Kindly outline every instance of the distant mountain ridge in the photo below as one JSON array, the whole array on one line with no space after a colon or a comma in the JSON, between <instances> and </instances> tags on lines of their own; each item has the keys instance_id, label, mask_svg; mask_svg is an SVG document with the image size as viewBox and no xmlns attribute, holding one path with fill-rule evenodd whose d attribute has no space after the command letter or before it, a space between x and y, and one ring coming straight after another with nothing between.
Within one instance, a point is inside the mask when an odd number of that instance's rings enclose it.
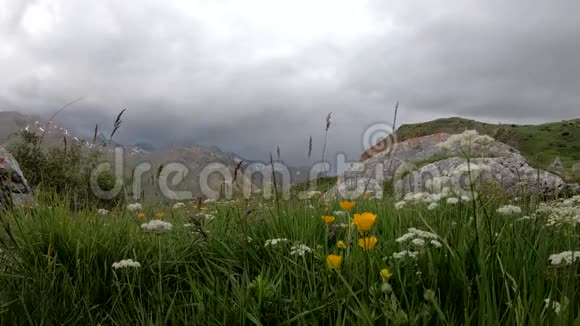
<instances>
[{"instance_id":1,"label":"distant mountain ridge","mask_svg":"<svg viewBox=\"0 0 580 326\"><path fill-rule=\"evenodd\" d=\"M216 146L206 146L194 144L157 146L143 141L127 145L118 143L111 139L104 133L100 131L95 139L85 139L70 132L66 128L55 122L48 123L40 117L28 115L17 112L0 111L0 145L8 148L20 139L18 132L26 130L40 136L44 134L42 145L44 149L56 146L64 146L65 140L69 145L74 142L78 142L88 149L100 149L105 160L112 160L114 148L121 146L124 150L125 168L125 176L131 176L135 165L145 162L150 163L154 172L171 163L181 163L187 166L190 172L182 183L184 187L178 187L174 190L186 190L194 184L194 192L200 192L198 178L202 170L211 163L220 163L228 167L233 174L237 164L242 161L242 171L254 163L270 164L266 162L260 162L242 157L233 152L225 152ZM289 167L292 183L301 182L308 178L309 167ZM252 182L259 185L262 179L258 176L252 176ZM146 180L149 187L153 184L155 180ZM221 182L212 176L213 183ZM82 133L87 135L95 133L91 131Z\"/></svg>"}]
</instances>

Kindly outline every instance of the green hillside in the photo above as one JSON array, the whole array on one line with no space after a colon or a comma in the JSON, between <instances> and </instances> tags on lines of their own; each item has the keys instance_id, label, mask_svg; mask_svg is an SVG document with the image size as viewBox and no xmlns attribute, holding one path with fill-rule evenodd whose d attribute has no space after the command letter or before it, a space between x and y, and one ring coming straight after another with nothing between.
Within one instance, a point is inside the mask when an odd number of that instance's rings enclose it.
<instances>
[{"instance_id":1,"label":"green hillside","mask_svg":"<svg viewBox=\"0 0 580 326\"><path fill-rule=\"evenodd\" d=\"M530 164L542 168L547 168L558 156L566 168L562 171L557 171L566 179L580 181L580 171L572 171L572 166L580 161L580 119L536 125L491 124L465 119L453 117L422 123L402 125L397 131L397 136L399 141L440 132L453 133L460 133L467 129L475 129L480 133L489 135L500 141L515 147L529 160Z\"/></svg>"}]
</instances>

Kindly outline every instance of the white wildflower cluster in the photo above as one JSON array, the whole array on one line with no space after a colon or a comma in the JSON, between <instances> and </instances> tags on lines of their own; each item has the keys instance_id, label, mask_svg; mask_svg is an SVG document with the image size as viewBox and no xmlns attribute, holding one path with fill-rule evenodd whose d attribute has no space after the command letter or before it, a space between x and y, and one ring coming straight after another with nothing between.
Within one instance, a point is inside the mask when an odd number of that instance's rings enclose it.
<instances>
[{"instance_id":1,"label":"white wildflower cluster","mask_svg":"<svg viewBox=\"0 0 580 326\"><path fill-rule=\"evenodd\" d=\"M522 213L522 211L520 207L512 205L506 205L499 208L498 208L496 212L502 215L510 216L511 215L517 215Z\"/></svg>"},{"instance_id":2,"label":"white wildflower cluster","mask_svg":"<svg viewBox=\"0 0 580 326\"><path fill-rule=\"evenodd\" d=\"M396 242L401 243L408 243L412 244L415 248L415 250L404 250L400 252L394 253L392 257L396 259L411 258L416 258L420 253L420 249L426 246L431 246L437 248L441 248L442 244L439 240L439 236L433 233L426 231L414 228L409 228L407 233L396 239Z\"/></svg>"},{"instance_id":3,"label":"white wildflower cluster","mask_svg":"<svg viewBox=\"0 0 580 326\"><path fill-rule=\"evenodd\" d=\"M419 253L415 251L411 251L403 250L404 251L394 253L392 256L395 259L402 259L407 258L416 259ZM387 259L388 257L384 258Z\"/></svg>"},{"instance_id":4,"label":"white wildflower cluster","mask_svg":"<svg viewBox=\"0 0 580 326\"><path fill-rule=\"evenodd\" d=\"M399 210L405 207L407 203L406 201L402 200L397 202L394 205L395 209Z\"/></svg>"},{"instance_id":5,"label":"white wildflower cluster","mask_svg":"<svg viewBox=\"0 0 580 326\"><path fill-rule=\"evenodd\" d=\"M112 264L112 268L117 269L133 268L137 268L141 267L141 264L138 262L131 259L125 259L127 260L122 260L118 262L116 262Z\"/></svg>"},{"instance_id":6,"label":"white wildflower cluster","mask_svg":"<svg viewBox=\"0 0 580 326\"><path fill-rule=\"evenodd\" d=\"M490 144L494 142L494 139L492 137L485 135L481 135L475 130L467 130L460 134L451 135L446 141L437 144L437 146L443 149L453 149L458 147L465 152L469 152L473 150L478 150L485 146Z\"/></svg>"},{"instance_id":7,"label":"white wildflower cluster","mask_svg":"<svg viewBox=\"0 0 580 326\"><path fill-rule=\"evenodd\" d=\"M99 209L98 208L97 213L100 215L106 215L110 212L106 209L101 209L103 208Z\"/></svg>"},{"instance_id":8,"label":"white wildflower cluster","mask_svg":"<svg viewBox=\"0 0 580 326\"><path fill-rule=\"evenodd\" d=\"M551 300L548 298L544 300L546 307L551 308L552 308L557 315L559 315L561 310L561 305L559 302Z\"/></svg>"},{"instance_id":9,"label":"white wildflower cluster","mask_svg":"<svg viewBox=\"0 0 580 326\"><path fill-rule=\"evenodd\" d=\"M347 214L343 211L334 211L333 214L335 216L343 216Z\"/></svg>"},{"instance_id":10,"label":"white wildflower cluster","mask_svg":"<svg viewBox=\"0 0 580 326\"><path fill-rule=\"evenodd\" d=\"M434 202L432 203L430 203L427 208L429 210L433 210L437 208L438 207L438 203Z\"/></svg>"},{"instance_id":11,"label":"white wildflower cluster","mask_svg":"<svg viewBox=\"0 0 580 326\"><path fill-rule=\"evenodd\" d=\"M166 222L159 220L152 220L147 223L142 224L141 227L144 231L149 231L159 233L163 233L171 230L173 226L171 223Z\"/></svg>"},{"instance_id":12,"label":"white wildflower cluster","mask_svg":"<svg viewBox=\"0 0 580 326\"><path fill-rule=\"evenodd\" d=\"M303 256L308 253L312 253L315 251L309 247L303 244L296 244L291 247L291 251L290 254L293 255Z\"/></svg>"},{"instance_id":13,"label":"white wildflower cluster","mask_svg":"<svg viewBox=\"0 0 580 326\"><path fill-rule=\"evenodd\" d=\"M433 210L437 208L442 200L446 199L447 204L451 205L455 205L461 201L471 201L471 197L464 195L460 198L458 197L454 197L452 193L448 187L443 187L440 192L435 193L423 192L411 193L407 193L403 199L403 200L396 202L394 205L397 210L404 208L408 205L417 204L426 204L428 210Z\"/></svg>"},{"instance_id":14,"label":"white wildflower cluster","mask_svg":"<svg viewBox=\"0 0 580 326\"><path fill-rule=\"evenodd\" d=\"M429 210L433 209L437 207L438 203L441 199L445 198L446 194L444 193L437 193L420 192L416 193L407 193L404 198L404 199L395 203L395 208L398 210L403 208L411 204L426 204L430 205Z\"/></svg>"},{"instance_id":15,"label":"white wildflower cluster","mask_svg":"<svg viewBox=\"0 0 580 326\"><path fill-rule=\"evenodd\" d=\"M265 245L265 247L270 247L268 246L275 247L280 244L284 244L290 242L288 239L284 238L274 238L276 239L272 239L266 240Z\"/></svg>"},{"instance_id":16,"label":"white wildflower cluster","mask_svg":"<svg viewBox=\"0 0 580 326\"><path fill-rule=\"evenodd\" d=\"M127 210L131 211L131 212L139 210L142 210L142 205L139 203L135 203L127 205Z\"/></svg>"},{"instance_id":17,"label":"white wildflower cluster","mask_svg":"<svg viewBox=\"0 0 580 326\"><path fill-rule=\"evenodd\" d=\"M552 227L562 227L566 226L573 227L580 223L580 196L575 196L571 198L555 201L548 203L541 203L535 213L531 214L531 218L535 218L539 216L547 218L546 225Z\"/></svg>"},{"instance_id":18,"label":"white wildflower cluster","mask_svg":"<svg viewBox=\"0 0 580 326\"><path fill-rule=\"evenodd\" d=\"M176 210L178 209L185 208L186 205L185 204L181 202L178 202L174 204L172 208L172 209Z\"/></svg>"},{"instance_id":19,"label":"white wildflower cluster","mask_svg":"<svg viewBox=\"0 0 580 326\"><path fill-rule=\"evenodd\" d=\"M575 261L580 259L580 251L566 251L559 253L550 255L549 258L551 265L570 265L574 263Z\"/></svg>"},{"instance_id":20,"label":"white wildflower cluster","mask_svg":"<svg viewBox=\"0 0 580 326\"><path fill-rule=\"evenodd\" d=\"M447 204L451 205L455 205L455 204L459 203L459 201L460 199L456 197L451 197L447 198Z\"/></svg>"},{"instance_id":21,"label":"white wildflower cluster","mask_svg":"<svg viewBox=\"0 0 580 326\"><path fill-rule=\"evenodd\" d=\"M425 244L425 240L421 238L416 238L411 241L411 243L412 243L418 247L423 247Z\"/></svg>"},{"instance_id":22,"label":"white wildflower cluster","mask_svg":"<svg viewBox=\"0 0 580 326\"><path fill-rule=\"evenodd\" d=\"M426 231L414 228L408 228L408 232L395 240L397 241L395 242L402 243L409 241L410 239L412 243L417 245L419 244L424 245L426 240L431 244L436 247L441 247L441 243L438 240L439 236L433 233ZM424 240L415 242L416 239Z\"/></svg>"}]
</instances>

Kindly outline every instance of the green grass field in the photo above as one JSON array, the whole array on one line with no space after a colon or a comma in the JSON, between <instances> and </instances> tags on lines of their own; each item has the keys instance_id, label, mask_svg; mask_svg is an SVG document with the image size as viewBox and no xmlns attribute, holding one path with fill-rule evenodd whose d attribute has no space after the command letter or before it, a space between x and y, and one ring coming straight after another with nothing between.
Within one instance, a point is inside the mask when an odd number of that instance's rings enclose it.
<instances>
[{"instance_id":1,"label":"green grass field","mask_svg":"<svg viewBox=\"0 0 580 326\"><path fill-rule=\"evenodd\" d=\"M18 208L2 213L0 268L0 323L4 325L267 325L282 324L303 325L330 324L351 325L389 324L472 325L564 325L579 324L578 263L569 255L568 260L551 264L550 255L577 248L579 244L575 219L565 214L580 210L580 197L541 206L529 198L511 202L523 211L501 214L496 210L509 200L499 195L481 194L476 202L440 199L437 206L410 200L397 210L392 200L360 199L351 211L341 209L338 200L276 201L257 199L209 203L200 208L190 202L181 207L155 206L133 211L118 207L105 215L97 214L97 208L74 212L63 201L40 195L38 206ZM351 223L354 213L376 213L377 219L368 232L361 235ZM161 233L144 230L141 225L156 218L172 224L172 229ZM363 250L358 241L361 236L375 236L378 241L372 250ZM113 263L129 258L139 263L139 267L113 268ZM328 267L327 255L343 256L340 266ZM333 215L335 220L326 225L322 215ZM346 242L347 249L337 248L338 241ZM409 228L427 231L407 234Z\"/></svg>"}]
</instances>

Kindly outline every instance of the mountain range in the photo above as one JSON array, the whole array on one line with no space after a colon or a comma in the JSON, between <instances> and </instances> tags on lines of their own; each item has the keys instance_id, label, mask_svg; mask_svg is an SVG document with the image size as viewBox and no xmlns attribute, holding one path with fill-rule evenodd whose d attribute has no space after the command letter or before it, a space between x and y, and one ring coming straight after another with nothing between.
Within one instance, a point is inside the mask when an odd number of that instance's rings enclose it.
<instances>
[{"instance_id":1,"label":"mountain range","mask_svg":"<svg viewBox=\"0 0 580 326\"><path fill-rule=\"evenodd\" d=\"M224 165L233 173L237 164L241 162L242 171L253 163L261 163L240 156L235 153L225 152L216 146L204 146L195 144L183 145L177 145L155 146L149 143L139 142L132 144L120 144L111 139L102 132L97 132L97 136L87 140L71 132L64 126L55 122L48 123L43 117L10 111L1 111L0 116L0 145L9 149L14 143L20 141L19 132L25 130L42 137L42 145L44 149L56 146L64 146L65 142L70 143L77 142L87 149L97 149L101 151L105 160L109 161L113 158L114 149L120 147L124 149L125 175L131 175L135 166L143 162L150 163L153 171L157 171L167 164L176 162L184 164L188 167L190 172L180 186L173 190L192 190L196 193L200 192L198 178L203 168L213 163L219 163ZM302 182L308 177L309 167L289 167L292 183ZM219 188L217 176L212 176L209 181L213 185L212 189ZM261 178L257 175L252 178L254 184L261 184ZM151 185L153 181L149 180L145 183ZM81 134L91 134L91 132L84 132ZM269 162L263 162L266 166Z\"/></svg>"}]
</instances>

